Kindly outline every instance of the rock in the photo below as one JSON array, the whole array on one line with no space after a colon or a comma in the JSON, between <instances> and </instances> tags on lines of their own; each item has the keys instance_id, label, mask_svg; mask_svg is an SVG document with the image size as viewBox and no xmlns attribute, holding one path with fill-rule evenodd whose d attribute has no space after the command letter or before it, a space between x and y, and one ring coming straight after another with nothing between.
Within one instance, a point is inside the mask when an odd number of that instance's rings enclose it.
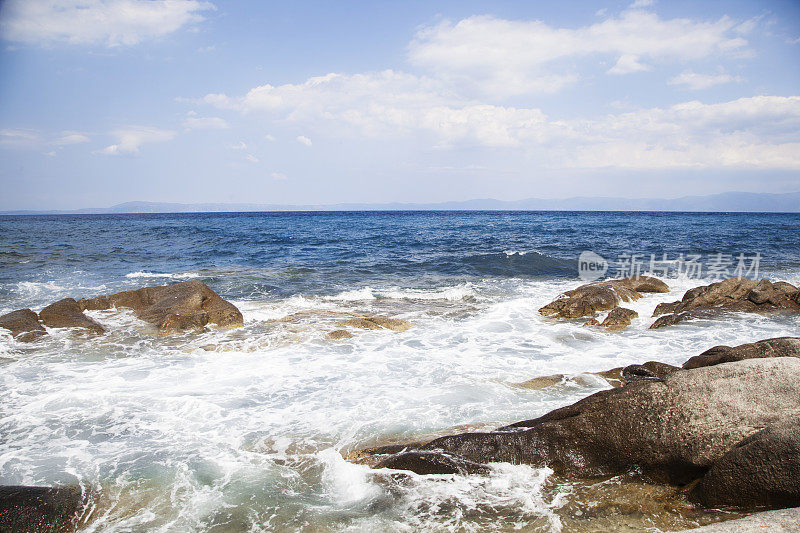
<instances>
[{"instance_id":1,"label":"rock","mask_svg":"<svg viewBox=\"0 0 800 533\"><path fill-rule=\"evenodd\" d=\"M75 531L79 524L79 515L86 503L86 499L79 486L47 487L17 486L0 486L0 531L15 532L60 532Z\"/></svg>"},{"instance_id":2,"label":"rock","mask_svg":"<svg viewBox=\"0 0 800 533\"><path fill-rule=\"evenodd\" d=\"M81 308L75 300L71 298L65 298L46 307L39 312L39 318L47 327L60 328L72 327L85 329L92 333L101 334L105 333L105 328L94 320L86 316Z\"/></svg>"},{"instance_id":3,"label":"rock","mask_svg":"<svg viewBox=\"0 0 800 533\"><path fill-rule=\"evenodd\" d=\"M615 331L622 330L631 324L632 319L638 317L638 312L622 307L617 307L609 312L609 313L600 325L610 330Z\"/></svg>"},{"instance_id":4,"label":"rock","mask_svg":"<svg viewBox=\"0 0 800 533\"><path fill-rule=\"evenodd\" d=\"M599 311L613 310L622 302L637 300L642 296L641 292L669 292L667 285L655 278L641 276L637 278L627 278L587 284L566 292L554 301L539 309L540 314L546 316L555 315L561 318L576 318L593 315Z\"/></svg>"},{"instance_id":5,"label":"rock","mask_svg":"<svg viewBox=\"0 0 800 533\"><path fill-rule=\"evenodd\" d=\"M600 323L596 318L592 318L584 323L583 326L587 327L592 326L598 326L601 324Z\"/></svg>"},{"instance_id":6,"label":"rock","mask_svg":"<svg viewBox=\"0 0 800 533\"><path fill-rule=\"evenodd\" d=\"M78 302L82 309L97 310L116 308L131 308L140 319L157 326L162 333L172 333L186 330L201 331L209 323L221 327L242 327L243 317L240 311L232 304L223 299L205 284L197 279L165 286L146 287L132 291L128 291L87 299L83 299Z\"/></svg>"},{"instance_id":7,"label":"rock","mask_svg":"<svg viewBox=\"0 0 800 533\"><path fill-rule=\"evenodd\" d=\"M673 325L686 320L703 317L712 317L716 314L723 311L752 312L764 312L781 311L800 312L800 292L793 286L785 282L772 283L765 278L757 282L743 278L730 278L716 283L691 289L685 293L681 301L660 305L655 311L669 310L669 314L660 317L651 325L651 329Z\"/></svg>"},{"instance_id":8,"label":"rock","mask_svg":"<svg viewBox=\"0 0 800 533\"><path fill-rule=\"evenodd\" d=\"M328 333L328 338L334 340L340 340L352 338L354 336L346 330L341 329L339 330L335 330Z\"/></svg>"},{"instance_id":9,"label":"rock","mask_svg":"<svg viewBox=\"0 0 800 533\"><path fill-rule=\"evenodd\" d=\"M660 316L666 314L672 314L681 302L672 302L668 303L659 303L654 310L652 317Z\"/></svg>"},{"instance_id":10,"label":"rock","mask_svg":"<svg viewBox=\"0 0 800 533\"><path fill-rule=\"evenodd\" d=\"M800 506L800 417L774 424L744 439L715 462L690 494L693 499L709 507L734 506L753 508L779 508Z\"/></svg>"},{"instance_id":11,"label":"rock","mask_svg":"<svg viewBox=\"0 0 800 533\"><path fill-rule=\"evenodd\" d=\"M459 434L435 439L418 450L424 452L437 451L459 456L476 464L498 461L551 467L556 473L581 477L616 475L638 470L656 480L680 484L687 483L701 476L736 443L762 428L787 418L800 417L800 360L793 358L747 359L727 364L669 373L660 381L643 381L630 383L621 388L601 391L567 407L553 411L539 418L510 425L492 432Z\"/></svg>"},{"instance_id":12,"label":"rock","mask_svg":"<svg viewBox=\"0 0 800 533\"><path fill-rule=\"evenodd\" d=\"M25 342L35 341L42 336L47 334L45 328L40 324L38 315L30 309L21 309L0 316L0 327L10 330L12 335L18 340Z\"/></svg>"},{"instance_id":13,"label":"rock","mask_svg":"<svg viewBox=\"0 0 800 533\"><path fill-rule=\"evenodd\" d=\"M782 337L763 340L734 347L722 346L715 346L697 356L692 357L682 365L684 369L691 369L747 359L775 357L800 357L800 337Z\"/></svg>"},{"instance_id":14,"label":"rock","mask_svg":"<svg viewBox=\"0 0 800 533\"><path fill-rule=\"evenodd\" d=\"M409 470L421 475L432 474L487 474L491 471L487 466L466 460L460 457L438 452L407 451L393 455L377 464L375 468L386 468L402 470Z\"/></svg>"},{"instance_id":15,"label":"rock","mask_svg":"<svg viewBox=\"0 0 800 533\"><path fill-rule=\"evenodd\" d=\"M622 371L622 378L626 384L638 381L662 381L669 375L676 371L682 370L680 368L667 364L654 361L650 361L643 364L636 364L625 367Z\"/></svg>"},{"instance_id":16,"label":"rock","mask_svg":"<svg viewBox=\"0 0 800 533\"><path fill-rule=\"evenodd\" d=\"M759 512L740 519L728 520L684 531L680 533L751 533L755 532L784 533L795 533L800 530L800 508L787 509Z\"/></svg>"},{"instance_id":17,"label":"rock","mask_svg":"<svg viewBox=\"0 0 800 533\"><path fill-rule=\"evenodd\" d=\"M374 330L381 329L388 329L400 332L405 331L413 326L411 323L404 320L396 319L380 316L370 316L366 317L354 318L340 322L341 325L350 326L365 329L370 329Z\"/></svg>"}]
</instances>

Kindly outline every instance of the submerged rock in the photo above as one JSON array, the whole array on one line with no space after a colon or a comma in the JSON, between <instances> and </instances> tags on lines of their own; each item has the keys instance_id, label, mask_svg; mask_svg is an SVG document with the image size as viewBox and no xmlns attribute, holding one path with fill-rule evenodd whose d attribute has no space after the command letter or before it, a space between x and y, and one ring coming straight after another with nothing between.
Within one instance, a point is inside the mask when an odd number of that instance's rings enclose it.
<instances>
[{"instance_id":1,"label":"submerged rock","mask_svg":"<svg viewBox=\"0 0 800 533\"><path fill-rule=\"evenodd\" d=\"M634 277L587 284L566 292L552 302L539 309L540 314L547 316L553 315L563 318L576 318L593 315L597 312L611 310L618 307L620 303L637 300L642 297L642 293L658 292L662 293L669 292L669 287L663 282L655 278L644 276Z\"/></svg>"},{"instance_id":2,"label":"submerged rock","mask_svg":"<svg viewBox=\"0 0 800 533\"><path fill-rule=\"evenodd\" d=\"M243 317L240 311L232 304L223 299L204 283L197 279L164 286L145 287L140 289L87 299L81 299L78 303L83 310L102 310L114 308L131 308L137 317L158 327L161 333L171 333L187 330L202 331L208 323L221 327L242 327Z\"/></svg>"},{"instance_id":3,"label":"submerged rock","mask_svg":"<svg viewBox=\"0 0 800 533\"><path fill-rule=\"evenodd\" d=\"M418 474L486 474L491 471L487 466L467 460L461 457L433 451L405 451L391 456L377 464L376 468L387 468L412 471Z\"/></svg>"},{"instance_id":4,"label":"submerged rock","mask_svg":"<svg viewBox=\"0 0 800 533\"><path fill-rule=\"evenodd\" d=\"M21 309L0 316L0 327L9 330L16 339L25 342L32 342L43 336L48 334L39 321L38 315L30 309Z\"/></svg>"},{"instance_id":5,"label":"submerged rock","mask_svg":"<svg viewBox=\"0 0 800 533\"><path fill-rule=\"evenodd\" d=\"M342 340L351 338L355 337L351 333L346 330L341 329L335 330L328 333L328 338L334 340Z\"/></svg>"},{"instance_id":6,"label":"submerged rock","mask_svg":"<svg viewBox=\"0 0 800 533\"><path fill-rule=\"evenodd\" d=\"M102 334L106 331L104 327L84 314L82 309L74 299L70 298L65 298L46 307L39 312L39 318L47 327L62 328L72 327L77 328L82 328L92 333L98 334Z\"/></svg>"},{"instance_id":7,"label":"submerged rock","mask_svg":"<svg viewBox=\"0 0 800 533\"><path fill-rule=\"evenodd\" d=\"M342 325L365 329L377 330L382 329L388 329L400 332L405 331L413 325L408 321L380 316L369 316L367 317L360 317L342 321L340 324Z\"/></svg>"},{"instance_id":8,"label":"submerged rock","mask_svg":"<svg viewBox=\"0 0 800 533\"><path fill-rule=\"evenodd\" d=\"M19 486L0 486L0 531L17 532L59 532L57 533L75 531L79 524L79 515L86 503L84 494L79 486L47 487Z\"/></svg>"},{"instance_id":9,"label":"submerged rock","mask_svg":"<svg viewBox=\"0 0 800 533\"><path fill-rule=\"evenodd\" d=\"M689 319L713 316L722 311L757 312L787 311L800 313L800 290L786 282L773 283L765 278L757 282L743 278L730 278L719 282L691 289L685 293L681 301L667 304L655 309L663 315L651 325L651 330L675 324Z\"/></svg>"},{"instance_id":10,"label":"submerged rock","mask_svg":"<svg viewBox=\"0 0 800 533\"><path fill-rule=\"evenodd\" d=\"M743 344L735 347L721 346L715 346L697 356L692 357L683 364L683 369L690 369L716 365L722 363L733 362L747 359L777 357L800 357L800 337L782 337L780 338L767 339L751 343Z\"/></svg>"},{"instance_id":11,"label":"submerged rock","mask_svg":"<svg viewBox=\"0 0 800 533\"><path fill-rule=\"evenodd\" d=\"M788 418L800 416L800 360L792 358L773 358L748 360L691 370L671 371L660 381L642 381L630 383L621 388L601 391L570 406L555 410L539 418L510 425L492 432L459 434L436 439L419 448L420 452L443 452L477 463L500 461L552 467L557 473L580 477L615 475L637 470L656 480L680 484L687 483L701 476L721 457L738 442L762 428Z\"/></svg>"},{"instance_id":12,"label":"submerged rock","mask_svg":"<svg viewBox=\"0 0 800 533\"><path fill-rule=\"evenodd\" d=\"M707 506L717 507L731 505L754 508L776 508L800 506L800 417L772 425L746 438L717 460L690 493L693 499Z\"/></svg>"}]
</instances>

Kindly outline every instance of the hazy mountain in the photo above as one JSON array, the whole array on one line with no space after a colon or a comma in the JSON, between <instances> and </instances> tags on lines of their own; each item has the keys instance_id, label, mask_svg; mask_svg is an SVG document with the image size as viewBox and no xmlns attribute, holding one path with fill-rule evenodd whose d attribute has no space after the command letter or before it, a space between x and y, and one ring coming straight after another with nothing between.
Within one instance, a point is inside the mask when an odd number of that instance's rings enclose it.
<instances>
[{"instance_id":1,"label":"hazy mountain","mask_svg":"<svg viewBox=\"0 0 800 533\"><path fill-rule=\"evenodd\" d=\"M506 201L491 199L481 199L436 203L347 203L320 205L294 205L215 203L188 204L138 201L119 204L108 208L91 208L68 211L1 211L0 214L112 214L135 213L224 212L287 211L430 210L502 210L567 211L677 211L700 212L800 212L800 192L779 194L763 193L730 192L704 196L689 196L673 199L645 198L638 199L605 197L577 197L562 199L540 199L532 198L515 201Z\"/></svg>"}]
</instances>

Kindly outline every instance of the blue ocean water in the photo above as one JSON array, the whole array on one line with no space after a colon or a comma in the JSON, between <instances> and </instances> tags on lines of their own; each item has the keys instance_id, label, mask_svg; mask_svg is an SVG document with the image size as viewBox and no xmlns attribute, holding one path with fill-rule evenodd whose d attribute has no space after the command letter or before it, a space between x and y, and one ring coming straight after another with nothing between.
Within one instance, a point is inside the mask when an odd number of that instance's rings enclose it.
<instances>
[{"instance_id":1,"label":"blue ocean water","mask_svg":"<svg viewBox=\"0 0 800 533\"><path fill-rule=\"evenodd\" d=\"M677 530L720 517L686 507L676 514L674 500L651 485L625 490L614 480L583 487L553 478L549 469L496 464L486 476L395 476L346 459L366 446L426 439L448 432L495 427L540 415L610 386L591 372L651 360L678 364L712 346L799 334L800 317L788 315L727 315L650 331L654 307L710 280L687 276L663 278L673 290L628 303L640 315L627 330L613 333L583 326L583 320L557 320L541 316L537 310L564 291L579 286L577 255L590 250L610 261L634 255L641 260L698 256L704 265L723 253L732 274L737 257L758 258L759 276L800 284L800 214L591 213L565 212L318 212L0 217L0 314L25 306L37 310L62 297L84 297L199 278L242 310L244 328L159 336L127 311L90 311L109 331L95 338L56 328L37 343L25 344L0 331L0 484L79 484L94 495L87 531L595 531L621 525ZM411 322L408 331L362 330L342 325L343 319L377 313ZM540 390L523 385L529 378L559 373L563 382ZM334 342L327 333L347 327L354 337ZM612 503L589 514L581 511L598 499Z\"/></svg>"},{"instance_id":2,"label":"blue ocean water","mask_svg":"<svg viewBox=\"0 0 800 533\"><path fill-rule=\"evenodd\" d=\"M21 281L56 282L62 278L88 287L104 284L113 287L124 285L128 274L137 272L168 273L199 271L204 280L234 298L283 298L296 294L331 294L367 284L396 283L406 286L434 286L444 278L577 277L577 254L590 249L611 260L625 254L674 258L679 254L761 255L760 269L766 274L791 271L800 265L800 214L751 214L532 212L312 212L306 213L233 213L0 217L0 295L9 303L14 300L13 285Z\"/></svg>"}]
</instances>

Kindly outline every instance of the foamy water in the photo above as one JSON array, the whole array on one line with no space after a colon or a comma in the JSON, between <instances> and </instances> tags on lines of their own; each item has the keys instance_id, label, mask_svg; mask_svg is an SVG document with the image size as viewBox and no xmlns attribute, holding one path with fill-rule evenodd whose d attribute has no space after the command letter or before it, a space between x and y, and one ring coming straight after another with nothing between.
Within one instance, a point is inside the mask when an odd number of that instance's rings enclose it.
<instances>
[{"instance_id":1,"label":"foamy water","mask_svg":"<svg viewBox=\"0 0 800 533\"><path fill-rule=\"evenodd\" d=\"M490 476L408 476L400 482L381 472L342 459L349 451L382 442L420 439L456 426L491 427L541 415L609 385L597 378L540 390L529 390L514 385L536 376L558 373L575 374L651 360L677 364L715 344L731 345L798 332L798 318L750 316L691 322L672 328L648 330L654 305L680 297L696 280L669 280L673 293L650 295L628 305L641 315L627 331L614 333L539 316L537 309L578 282L507 279L443 287L436 290L365 287L327 297L298 296L276 301L235 301L245 315L245 328L158 338L129 313L112 311L89 313L111 330L108 335L86 339L66 330L51 330L51 337L35 344L20 344L4 333L0 339L0 356L14 360L3 364L0 477L7 484L77 483L99 490L97 515L88 530L119 531L131 530L286 529L414 530L421 527L448 530L506 529L533 525L544 530L559 531L559 498L541 493L549 471L525 466L495 465ZM329 341L325 334L335 328L337 313L386 312L415 324L408 332L366 331L347 341Z\"/></svg>"}]
</instances>

